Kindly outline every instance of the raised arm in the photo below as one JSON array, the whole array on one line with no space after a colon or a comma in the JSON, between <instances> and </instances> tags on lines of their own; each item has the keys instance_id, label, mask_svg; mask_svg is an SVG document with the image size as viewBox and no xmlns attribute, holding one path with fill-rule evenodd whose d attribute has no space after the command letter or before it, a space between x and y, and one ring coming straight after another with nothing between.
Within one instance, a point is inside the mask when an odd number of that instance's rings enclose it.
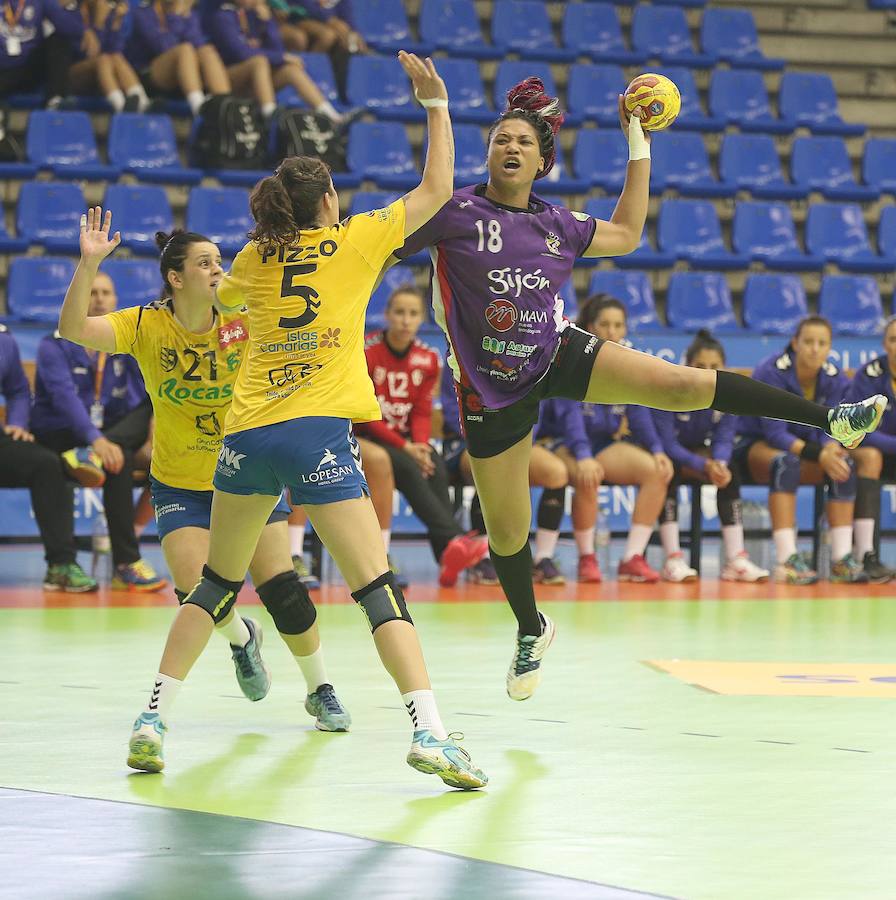
<instances>
[{"instance_id":1,"label":"raised arm","mask_svg":"<svg viewBox=\"0 0 896 900\"><path fill-rule=\"evenodd\" d=\"M404 197L406 217L404 235L408 236L423 226L451 198L453 191L454 153L454 140L448 108L447 90L431 59L422 60L414 54L410 54L400 51L399 60L412 82L416 97L427 110L428 147L422 180L419 185Z\"/></svg>"},{"instance_id":2,"label":"raised arm","mask_svg":"<svg viewBox=\"0 0 896 900\"><path fill-rule=\"evenodd\" d=\"M117 247L121 240L120 233L116 232L110 237L112 213L107 210L104 218L100 207L94 207L81 217L80 232L80 243L81 257L70 285L66 293L59 320L59 332L63 338L92 349L113 353L116 348L115 333L110 323L102 316L88 316L91 287L101 262Z\"/></svg>"}]
</instances>

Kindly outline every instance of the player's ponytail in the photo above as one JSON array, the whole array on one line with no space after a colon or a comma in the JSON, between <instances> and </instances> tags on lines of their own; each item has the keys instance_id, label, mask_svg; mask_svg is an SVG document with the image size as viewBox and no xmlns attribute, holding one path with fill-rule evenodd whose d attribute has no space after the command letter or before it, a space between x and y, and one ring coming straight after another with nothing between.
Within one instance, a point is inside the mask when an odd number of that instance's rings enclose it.
<instances>
[{"instance_id":1,"label":"player's ponytail","mask_svg":"<svg viewBox=\"0 0 896 900\"><path fill-rule=\"evenodd\" d=\"M259 182L250 194L250 211L257 225L249 235L250 239L264 245L288 245L297 240L300 230L317 227L321 200L330 188L330 170L319 158L303 157L289 157L282 161L275 173Z\"/></svg>"},{"instance_id":2,"label":"player's ponytail","mask_svg":"<svg viewBox=\"0 0 896 900\"><path fill-rule=\"evenodd\" d=\"M502 121L518 118L529 122L535 130L538 137L540 154L544 160L544 167L536 174L535 179L544 177L553 167L556 155L555 144L555 137L564 120L564 115L560 107L558 98L550 97L546 92L542 79L535 77L530 77L511 88L507 94L507 105L504 112L491 128L488 136L489 144L495 130Z\"/></svg>"},{"instance_id":3,"label":"player's ponytail","mask_svg":"<svg viewBox=\"0 0 896 900\"><path fill-rule=\"evenodd\" d=\"M707 329L700 329L686 350L685 355L685 363L690 366L697 354L704 350L716 351L720 356L724 365L725 361L725 353L722 343Z\"/></svg>"},{"instance_id":4,"label":"player's ponytail","mask_svg":"<svg viewBox=\"0 0 896 900\"><path fill-rule=\"evenodd\" d=\"M183 272L184 266L188 252L189 245L195 243L215 243L205 235L180 229L175 229L170 233L159 231L155 233L155 241L160 254L160 268L163 284L163 291L160 299L165 299L172 296L173 292L168 276L171 271Z\"/></svg>"}]
</instances>

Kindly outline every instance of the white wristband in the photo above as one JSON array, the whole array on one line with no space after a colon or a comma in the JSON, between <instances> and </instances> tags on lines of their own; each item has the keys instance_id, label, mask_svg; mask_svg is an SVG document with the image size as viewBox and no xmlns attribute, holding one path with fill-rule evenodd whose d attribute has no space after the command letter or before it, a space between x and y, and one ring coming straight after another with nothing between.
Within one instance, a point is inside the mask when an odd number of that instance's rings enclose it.
<instances>
[{"instance_id":1,"label":"white wristband","mask_svg":"<svg viewBox=\"0 0 896 900\"><path fill-rule=\"evenodd\" d=\"M628 130L629 156L629 160L632 161L644 159L650 159L650 146L645 137L643 129L640 120L637 116L631 115L629 122Z\"/></svg>"},{"instance_id":2,"label":"white wristband","mask_svg":"<svg viewBox=\"0 0 896 900\"><path fill-rule=\"evenodd\" d=\"M420 104L425 108L447 108L449 104L449 100L442 98L432 98L422 99L418 97L417 98Z\"/></svg>"}]
</instances>

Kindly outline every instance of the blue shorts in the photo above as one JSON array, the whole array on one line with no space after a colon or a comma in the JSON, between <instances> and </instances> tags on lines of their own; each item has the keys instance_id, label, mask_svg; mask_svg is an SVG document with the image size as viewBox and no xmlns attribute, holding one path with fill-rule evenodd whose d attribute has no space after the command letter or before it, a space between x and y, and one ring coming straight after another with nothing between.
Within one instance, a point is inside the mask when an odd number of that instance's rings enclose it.
<instances>
[{"instance_id":1,"label":"blue shorts","mask_svg":"<svg viewBox=\"0 0 896 900\"><path fill-rule=\"evenodd\" d=\"M354 436L350 420L332 417L304 417L226 435L218 460L214 482L215 488L228 493L247 495L261 494L275 496L288 486L293 504L327 504L369 495L369 489L362 469L360 449Z\"/></svg>"},{"instance_id":2,"label":"blue shorts","mask_svg":"<svg viewBox=\"0 0 896 900\"><path fill-rule=\"evenodd\" d=\"M460 470L460 462L463 454L466 449L466 440L462 437L453 435L450 437L444 437L442 444L442 456L447 470L452 477L457 476Z\"/></svg>"},{"instance_id":3,"label":"blue shorts","mask_svg":"<svg viewBox=\"0 0 896 900\"><path fill-rule=\"evenodd\" d=\"M176 530L187 527L196 527L209 530L213 492L184 489L170 486L150 477L151 497L156 519L158 535L160 541ZM268 524L284 521L289 517L291 510L285 499L281 496L280 500L268 520Z\"/></svg>"}]
</instances>

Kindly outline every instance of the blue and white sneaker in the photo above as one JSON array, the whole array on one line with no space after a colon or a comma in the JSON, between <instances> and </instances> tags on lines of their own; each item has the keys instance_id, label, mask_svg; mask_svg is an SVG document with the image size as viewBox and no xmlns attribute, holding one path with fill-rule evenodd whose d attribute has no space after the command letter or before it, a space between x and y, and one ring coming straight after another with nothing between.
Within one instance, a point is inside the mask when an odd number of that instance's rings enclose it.
<instances>
[{"instance_id":1,"label":"blue and white sneaker","mask_svg":"<svg viewBox=\"0 0 896 900\"><path fill-rule=\"evenodd\" d=\"M874 431L879 425L881 418L887 407L887 398L883 395L878 394L857 403L840 403L828 413L829 433L844 446L852 450L859 445L866 434Z\"/></svg>"},{"instance_id":2,"label":"blue and white sneaker","mask_svg":"<svg viewBox=\"0 0 896 900\"><path fill-rule=\"evenodd\" d=\"M540 672L541 660L554 638L556 629L551 619L542 613L539 613L543 624L543 630L541 636L521 636L518 632L516 650L506 680L507 694L514 700L525 700L532 696L540 682Z\"/></svg>"},{"instance_id":3,"label":"blue and white sneaker","mask_svg":"<svg viewBox=\"0 0 896 900\"><path fill-rule=\"evenodd\" d=\"M244 695L251 701L257 701L263 699L270 689L271 679L270 673L264 663L260 653L260 649L263 642L263 632L259 623L249 617L242 617L250 633L250 639L244 648L231 644L232 656L234 663L237 681Z\"/></svg>"},{"instance_id":4,"label":"blue and white sneaker","mask_svg":"<svg viewBox=\"0 0 896 900\"><path fill-rule=\"evenodd\" d=\"M351 724L351 717L339 700L332 685L325 683L319 686L315 691L307 695L304 706L307 713L316 718L315 727L319 730L329 732L348 732Z\"/></svg>"},{"instance_id":5,"label":"blue and white sneaker","mask_svg":"<svg viewBox=\"0 0 896 900\"><path fill-rule=\"evenodd\" d=\"M463 739L463 734L457 733L449 734L445 740L436 739L430 730L414 730L411 748L407 757L407 763L413 768L426 774L437 774L446 785L464 790L472 790L484 787L488 784L488 777L473 764L469 753L457 742Z\"/></svg>"},{"instance_id":6,"label":"blue and white sneaker","mask_svg":"<svg viewBox=\"0 0 896 900\"><path fill-rule=\"evenodd\" d=\"M129 744L129 753L126 764L131 768L138 770L155 773L161 772L164 768L163 747L164 732L168 730L157 713L151 713L143 711L135 721Z\"/></svg>"}]
</instances>

